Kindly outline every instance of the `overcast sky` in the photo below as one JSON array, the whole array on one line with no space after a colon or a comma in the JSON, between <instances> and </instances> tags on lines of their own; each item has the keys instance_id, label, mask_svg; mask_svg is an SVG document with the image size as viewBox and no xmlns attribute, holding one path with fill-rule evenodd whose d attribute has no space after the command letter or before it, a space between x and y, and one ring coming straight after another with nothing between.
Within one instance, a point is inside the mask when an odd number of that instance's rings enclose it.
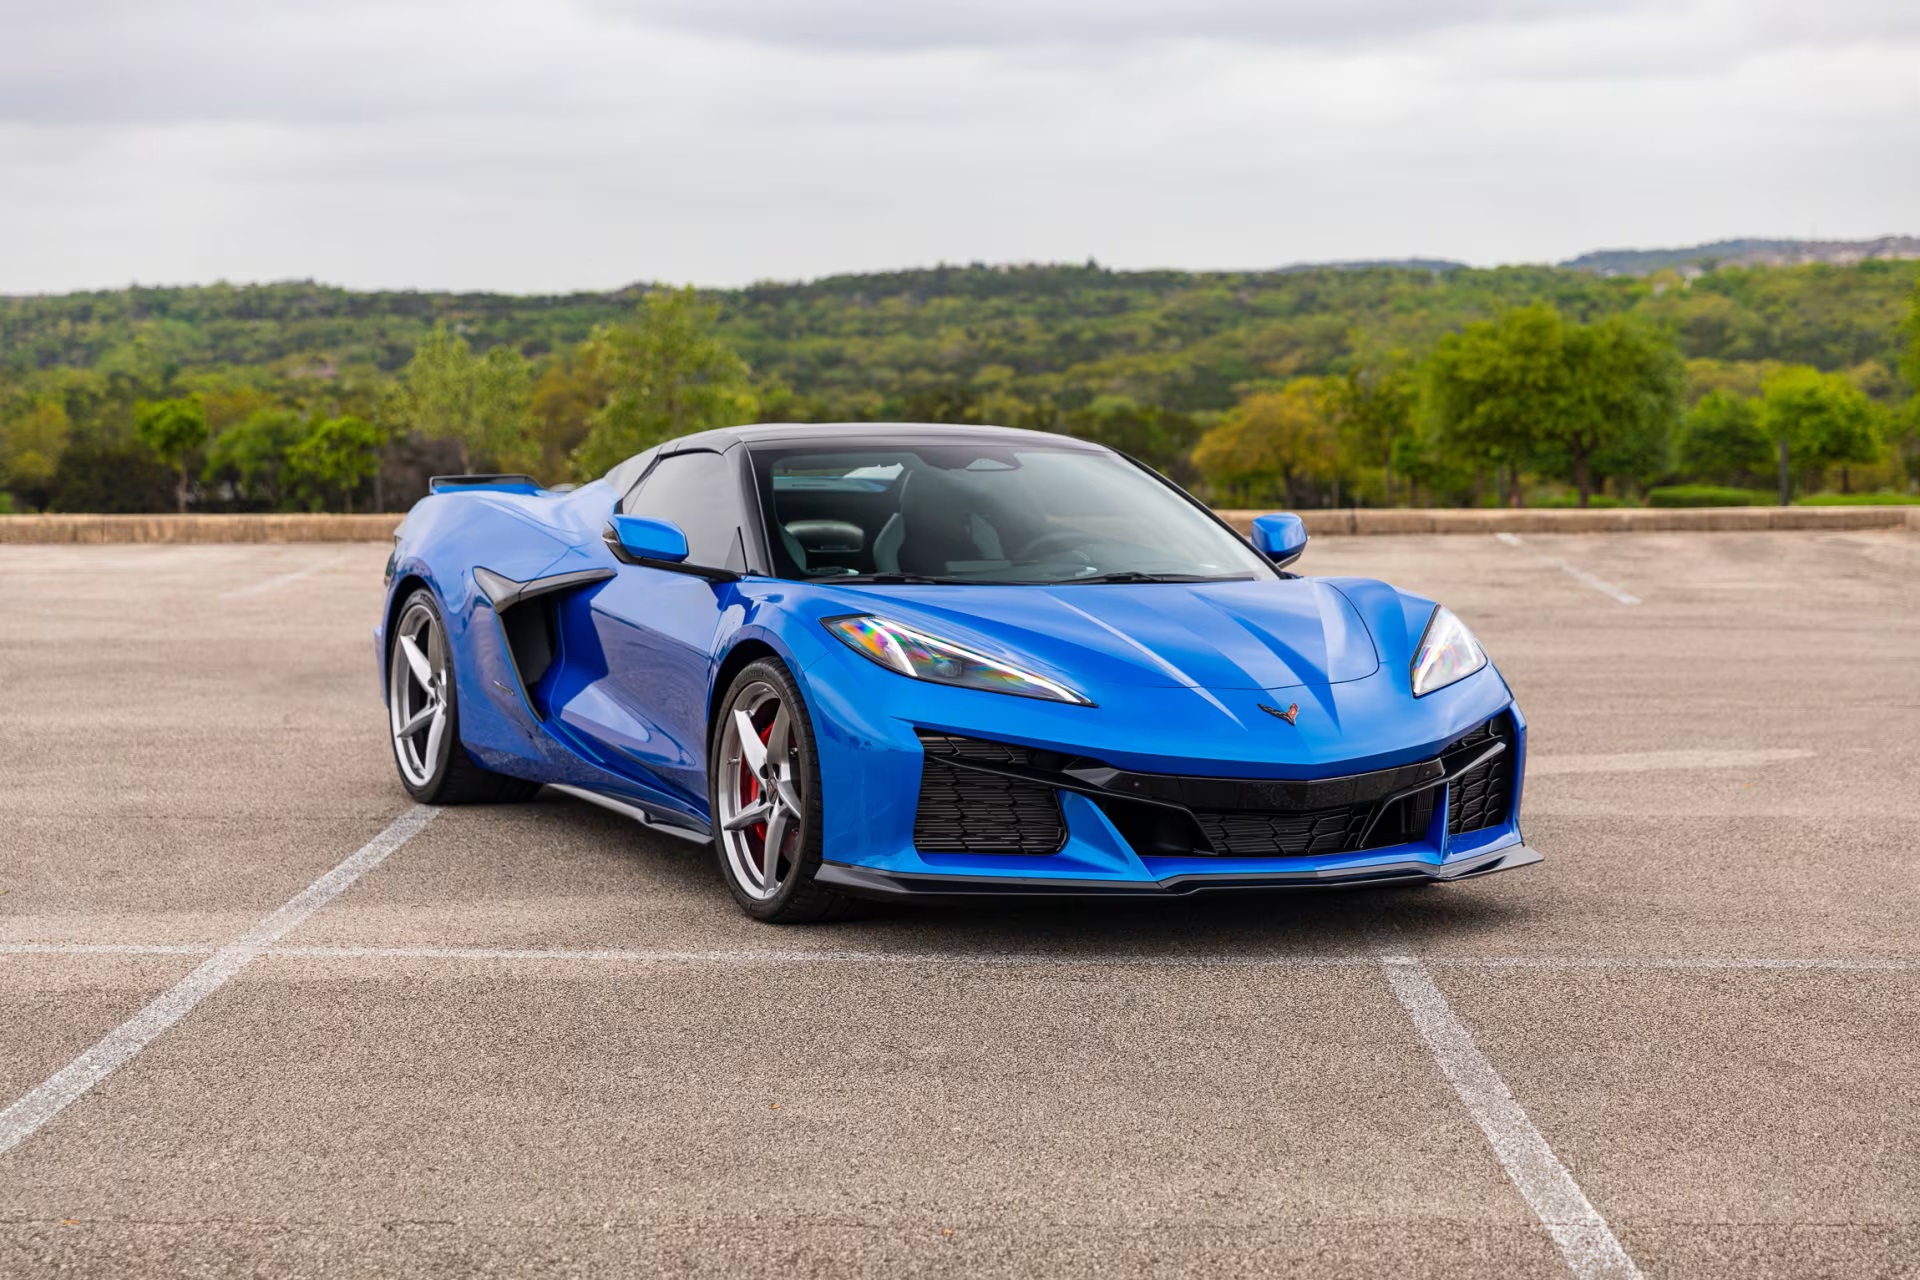
<instances>
[{"instance_id":1,"label":"overcast sky","mask_svg":"<svg viewBox=\"0 0 1920 1280\"><path fill-rule=\"evenodd\" d=\"M724 284L951 262L1084 261L1127 267L1261 267L1320 260L1432 255L1485 263L1558 260L1595 247L1680 245L1738 235L1849 237L1920 231L1920 22L1915 0L609 0L0 0L0 294L156 283L312 278L361 287L486 288L538 293L655 280Z\"/></svg>"}]
</instances>

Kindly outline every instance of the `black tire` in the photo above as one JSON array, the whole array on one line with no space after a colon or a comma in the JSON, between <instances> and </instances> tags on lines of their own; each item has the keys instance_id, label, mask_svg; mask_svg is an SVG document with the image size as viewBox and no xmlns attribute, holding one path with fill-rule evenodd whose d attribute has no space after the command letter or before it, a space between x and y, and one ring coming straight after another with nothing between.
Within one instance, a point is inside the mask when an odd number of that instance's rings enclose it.
<instances>
[{"instance_id":1,"label":"black tire","mask_svg":"<svg viewBox=\"0 0 1920 1280\"><path fill-rule=\"evenodd\" d=\"M400 607L388 639L388 699L390 743L402 784L418 802L437 805L493 804L526 801L541 790L539 783L487 770L474 761L460 740L457 683L453 676L453 655L440 610L431 592L423 588L412 593ZM436 706L445 714L436 739L430 727L405 735L399 732L406 718L424 713ZM402 637L413 641L432 669L434 678L425 684L410 675L409 657L402 653ZM417 643L422 635L428 640L424 648ZM416 701L428 704L416 710Z\"/></svg>"},{"instance_id":2,"label":"black tire","mask_svg":"<svg viewBox=\"0 0 1920 1280\"><path fill-rule=\"evenodd\" d=\"M710 730L708 751L710 812L714 823L713 847L722 877L740 908L755 919L778 924L814 923L844 918L856 908L854 900L816 882L823 855L823 827L819 764L810 717L800 690L782 663L770 658L751 663L736 676L718 704L720 712ZM728 726L750 698L761 706L769 688L788 718L787 742L790 780L800 783L798 836L782 839L774 857L776 868L785 867L784 877L775 872L776 888L769 896L750 880L751 870L737 870L723 822L722 784L739 782L740 756L727 754ZM762 823L760 856L764 865L767 825ZM740 832L736 838L749 846L748 832Z\"/></svg>"}]
</instances>

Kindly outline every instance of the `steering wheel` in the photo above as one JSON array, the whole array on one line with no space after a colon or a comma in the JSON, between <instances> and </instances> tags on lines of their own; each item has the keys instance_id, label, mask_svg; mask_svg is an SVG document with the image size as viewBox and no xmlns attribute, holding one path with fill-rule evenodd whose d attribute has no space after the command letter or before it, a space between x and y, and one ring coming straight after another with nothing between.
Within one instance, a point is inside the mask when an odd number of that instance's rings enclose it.
<instances>
[{"instance_id":1,"label":"steering wheel","mask_svg":"<svg viewBox=\"0 0 1920 1280\"><path fill-rule=\"evenodd\" d=\"M1075 530L1057 530L1039 535L1020 548L1019 558L1023 560L1039 559L1049 552L1070 550L1089 541L1088 534Z\"/></svg>"}]
</instances>

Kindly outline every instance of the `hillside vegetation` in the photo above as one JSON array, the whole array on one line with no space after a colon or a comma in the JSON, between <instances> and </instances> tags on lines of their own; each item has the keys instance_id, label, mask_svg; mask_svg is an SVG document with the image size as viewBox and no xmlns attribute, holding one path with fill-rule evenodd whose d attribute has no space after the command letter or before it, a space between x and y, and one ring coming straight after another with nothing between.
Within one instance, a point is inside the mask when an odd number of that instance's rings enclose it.
<instances>
[{"instance_id":1,"label":"hillside vegetation","mask_svg":"<svg viewBox=\"0 0 1920 1280\"><path fill-rule=\"evenodd\" d=\"M1635 501L1652 485L1692 481L1772 488L1784 446L1794 487L1907 489L1913 481L1914 294L1920 263L1870 261L1613 278L1567 269L1298 269L1265 273L1118 272L1096 266L952 267L697 292L650 288L544 297L353 291L308 283L162 288L0 299L0 484L17 508L87 510L405 507L435 469L524 467L550 482L589 477L620 453L670 433L737 419L993 421L1102 439L1231 501L1314 503L1569 501L1581 489Z\"/></svg>"}]
</instances>

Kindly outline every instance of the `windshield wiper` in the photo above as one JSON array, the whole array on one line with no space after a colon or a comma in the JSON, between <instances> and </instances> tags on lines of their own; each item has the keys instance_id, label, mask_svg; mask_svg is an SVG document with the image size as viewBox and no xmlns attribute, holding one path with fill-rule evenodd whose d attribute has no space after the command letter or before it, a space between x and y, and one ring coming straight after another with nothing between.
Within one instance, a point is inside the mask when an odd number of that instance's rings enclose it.
<instances>
[{"instance_id":1,"label":"windshield wiper","mask_svg":"<svg viewBox=\"0 0 1920 1280\"><path fill-rule=\"evenodd\" d=\"M1171 573L1151 573L1129 570L1090 576L1062 579L1051 582L1046 585L1103 584L1172 583L1194 583L1250 580L1248 575L1206 575Z\"/></svg>"},{"instance_id":2,"label":"windshield wiper","mask_svg":"<svg viewBox=\"0 0 1920 1280\"><path fill-rule=\"evenodd\" d=\"M893 572L879 572L835 577L822 577L809 580L820 585L850 585L871 584L886 585L909 584L952 584L961 580L948 577L939 577Z\"/></svg>"}]
</instances>

